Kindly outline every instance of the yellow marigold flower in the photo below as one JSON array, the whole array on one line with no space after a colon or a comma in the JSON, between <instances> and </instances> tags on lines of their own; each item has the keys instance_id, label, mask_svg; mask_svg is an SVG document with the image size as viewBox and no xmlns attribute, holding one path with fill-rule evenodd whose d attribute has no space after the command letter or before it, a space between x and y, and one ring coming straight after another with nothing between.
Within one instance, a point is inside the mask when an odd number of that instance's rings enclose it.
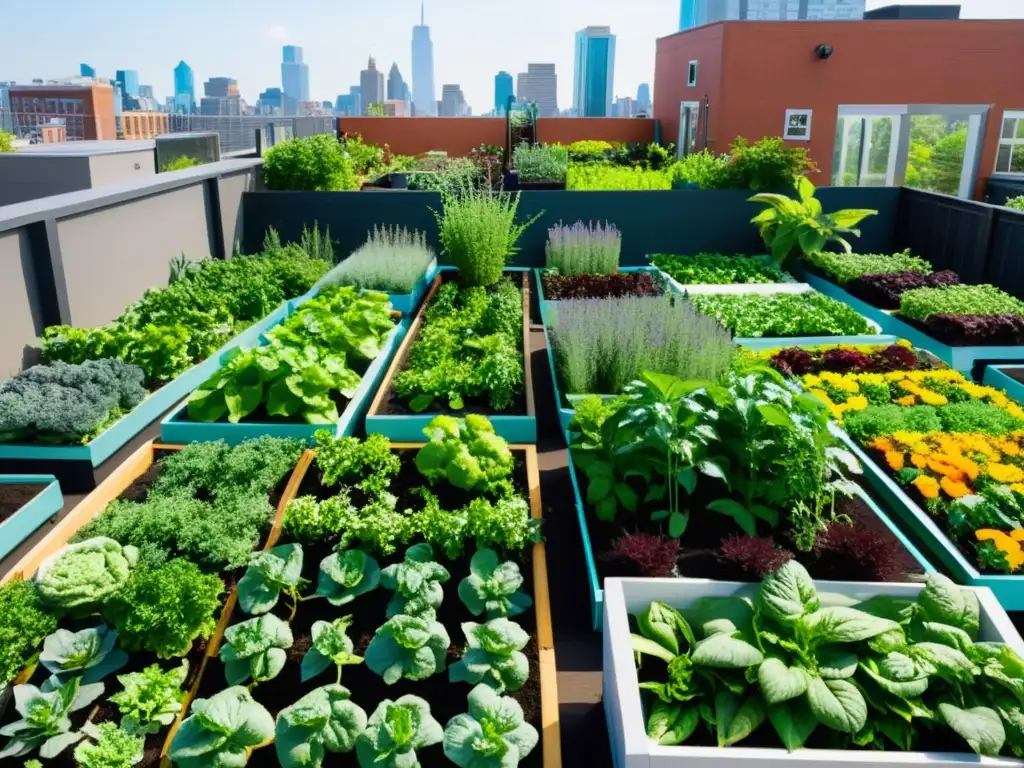
<instances>
[{"instance_id":1,"label":"yellow marigold flower","mask_svg":"<svg viewBox=\"0 0 1024 768\"><path fill-rule=\"evenodd\" d=\"M1011 490L1024 496L1024 484L1019 483L1015 483L1010 485Z\"/></svg>"},{"instance_id":2,"label":"yellow marigold flower","mask_svg":"<svg viewBox=\"0 0 1024 768\"><path fill-rule=\"evenodd\" d=\"M1012 539L1018 542L1024 540L1024 529L1017 528L1019 529L1012 529L1009 535Z\"/></svg>"},{"instance_id":3,"label":"yellow marigold flower","mask_svg":"<svg viewBox=\"0 0 1024 768\"><path fill-rule=\"evenodd\" d=\"M1013 442L1009 440L1003 440L998 445L998 447L1005 455L1013 457L1019 456L1021 452L1019 447Z\"/></svg>"},{"instance_id":4,"label":"yellow marigold flower","mask_svg":"<svg viewBox=\"0 0 1024 768\"><path fill-rule=\"evenodd\" d=\"M867 446L876 450L885 452L894 450L894 445L891 439L884 437L877 437L867 443Z\"/></svg>"},{"instance_id":5,"label":"yellow marigold flower","mask_svg":"<svg viewBox=\"0 0 1024 768\"><path fill-rule=\"evenodd\" d=\"M976 531L976 538L980 541L992 541L996 548L1005 554L1007 563L1012 571L1017 570L1024 562L1024 552L1021 548L1019 534L1024 534L1024 531L1015 530L1009 535L1001 531L990 529L981 529Z\"/></svg>"},{"instance_id":6,"label":"yellow marigold flower","mask_svg":"<svg viewBox=\"0 0 1024 768\"><path fill-rule=\"evenodd\" d=\"M831 408L835 406L835 405L831 400L826 392L820 389L810 389L808 393L817 398L827 405Z\"/></svg>"},{"instance_id":7,"label":"yellow marigold flower","mask_svg":"<svg viewBox=\"0 0 1024 768\"><path fill-rule=\"evenodd\" d=\"M894 471L898 471L904 469L904 456L901 452L893 451L887 451L885 454L886 461L889 467Z\"/></svg>"},{"instance_id":8,"label":"yellow marigold flower","mask_svg":"<svg viewBox=\"0 0 1024 768\"><path fill-rule=\"evenodd\" d=\"M859 395L855 395L847 400L845 404L843 404L845 410L862 410L868 407L868 402L865 396Z\"/></svg>"},{"instance_id":9,"label":"yellow marigold flower","mask_svg":"<svg viewBox=\"0 0 1024 768\"><path fill-rule=\"evenodd\" d=\"M935 406L940 406L948 403L948 399L942 395L922 388L917 394L921 399L924 404Z\"/></svg>"},{"instance_id":10,"label":"yellow marigold flower","mask_svg":"<svg viewBox=\"0 0 1024 768\"><path fill-rule=\"evenodd\" d=\"M924 475L920 475L911 482L925 498L932 499L937 498L939 491L939 483L932 477Z\"/></svg>"},{"instance_id":11,"label":"yellow marigold flower","mask_svg":"<svg viewBox=\"0 0 1024 768\"><path fill-rule=\"evenodd\" d=\"M941 487L944 492L952 498L960 498L971 493L971 489L963 483L952 479L947 476L943 476L940 482Z\"/></svg>"},{"instance_id":12,"label":"yellow marigold flower","mask_svg":"<svg viewBox=\"0 0 1024 768\"><path fill-rule=\"evenodd\" d=\"M992 478L998 482L1007 483L1018 483L1024 480L1024 471L1015 466L1003 464L996 462L991 462L986 465L986 473Z\"/></svg>"},{"instance_id":13,"label":"yellow marigold flower","mask_svg":"<svg viewBox=\"0 0 1024 768\"><path fill-rule=\"evenodd\" d=\"M862 384L881 385L886 383L885 375L873 373L865 373L859 375L859 380Z\"/></svg>"},{"instance_id":14,"label":"yellow marigold flower","mask_svg":"<svg viewBox=\"0 0 1024 768\"><path fill-rule=\"evenodd\" d=\"M912 348L912 343L908 340L904 339L900 339L897 341L897 345L902 346L908 348Z\"/></svg>"},{"instance_id":15,"label":"yellow marigold flower","mask_svg":"<svg viewBox=\"0 0 1024 768\"><path fill-rule=\"evenodd\" d=\"M912 453L910 458L913 465L919 469L923 469L927 465L927 461L926 457L918 453Z\"/></svg>"},{"instance_id":16,"label":"yellow marigold flower","mask_svg":"<svg viewBox=\"0 0 1024 768\"><path fill-rule=\"evenodd\" d=\"M913 394L909 394L905 396L900 398L899 398L894 401L896 404L904 406L911 406L915 405L916 401L916 396Z\"/></svg>"},{"instance_id":17,"label":"yellow marigold flower","mask_svg":"<svg viewBox=\"0 0 1024 768\"><path fill-rule=\"evenodd\" d=\"M802 379L804 385L810 389L819 388L823 385L821 379L816 375L812 374L807 374Z\"/></svg>"},{"instance_id":18,"label":"yellow marigold flower","mask_svg":"<svg viewBox=\"0 0 1024 768\"><path fill-rule=\"evenodd\" d=\"M859 392L859 386L855 377L826 371L820 374L821 379L827 383L840 390L851 394L855 394Z\"/></svg>"},{"instance_id":19,"label":"yellow marigold flower","mask_svg":"<svg viewBox=\"0 0 1024 768\"><path fill-rule=\"evenodd\" d=\"M935 458L928 458L927 465L929 469L937 474L941 475L954 481L960 481L965 477L965 473L955 467Z\"/></svg>"}]
</instances>

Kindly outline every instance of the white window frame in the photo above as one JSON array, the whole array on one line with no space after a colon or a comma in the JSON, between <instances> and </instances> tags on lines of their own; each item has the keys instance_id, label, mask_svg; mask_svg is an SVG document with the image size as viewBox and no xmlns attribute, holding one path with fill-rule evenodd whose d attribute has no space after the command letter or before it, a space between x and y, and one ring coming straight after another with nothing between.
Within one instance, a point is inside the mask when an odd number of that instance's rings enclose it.
<instances>
[{"instance_id":1,"label":"white window frame","mask_svg":"<svg viewBox=\"0 0 1024 768\"><path fill-rule=\"evenodd\" d=\"M1021 171L1001 170L998 167L999 155L999 149L1005 144L1011 146L1010 165L1012 168L1013 156L1018 151L1024 152L1024 138L1019 138L1015 136L1007 139L1002 137L1003 126L1007 118L1011 119L1024 120L1024 110L1004 110L999 125L999 136L994 164L994 173L1018 176L1022 175Z\"/></svg>"},{"instance_id":2,"label":"white window frame","mask_svg":"<svg viewBox=\"0 0 1024 768\"><path fill-rule=\"evenodd\" d=\"M688 78L687 83L688 87L695 87L697 83L699 60L690 60L688 63Z\"/></svg>"},{"instance_id":3,"label":"white window frame","mask_svg":"<svg viewBox=\"0 0 1024 768\"><path fill-rule=\"evenodd\" d=\"M783 131L783 139L794 141L810 141L811 137L812 119L813 109L786 109ZM790 124L790 119L795 116L806 116L807 120L806 130L806 134L797 136L789 134Z\"/></svg>"}]
</instances>

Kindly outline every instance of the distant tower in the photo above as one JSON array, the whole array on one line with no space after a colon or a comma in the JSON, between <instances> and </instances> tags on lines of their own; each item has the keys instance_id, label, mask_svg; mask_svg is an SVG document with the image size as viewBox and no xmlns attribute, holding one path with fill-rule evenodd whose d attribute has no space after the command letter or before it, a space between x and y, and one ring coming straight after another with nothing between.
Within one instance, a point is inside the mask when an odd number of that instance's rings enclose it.
<instances>
[{"instance_id":1,"label":"distant tower","mask_svg":"<svg viewBox=\"0 0 1024 768\"><path fill-rule=\"evenodd\" d=\"M651 98L650 85L647 83L641 83L638 88L636 98L637 108L640 112L650 115L652 106Z\"/></svg>"},{"instance_id":2,"label":"distant tower","mask_svg":"<svg viewBox=\"0 0 1024 768\"><path fill-rule=\"evenodd\" d=\"M308 66L304 61L304 56L302 47L289 45L283 47L281 70L286 115L299 115L301 111L301 104L310 100L309 93L309 71Z\"/></svg>"},{"instance_id":3,"label":"distant tower","mask_svg":"<svg viewBox=\"0 0 1024 768\"><path fill-rule=\"evenodd\" d=\"M412 50L412 95L417 115L430 116L437 115L438 111L434 81L434 64L433 47L430 35L430 29L425 23L425 7L421 3L421 24L413 27Z\"/></svg>"},{"instance_id":4,"label":"distant tower","mask_svg":"<svg viewBox=\"0 0 1024 768\"><path fill-rule=\"evenodd\" d=\"M616 39L608 27L588 27L576 33L573 107L578 117L609 117L612 113L614 74L615 46Z\"/></svg>"},{"instance_id":5,"label":"distant tower","mask_svg":"<svg viewBox=\"0 0 1024 768\"><path fill-rule=\"evenodd\" d=\"M369 56L368 68L360 72L360 85L362 97L362 114L367 114L370 104L383 104L386 96L384 73L377 70L374 57Z\"/></svg>"},{"instance_id":6,"label":"distant tower","mask_svg":"<svg viewBox=\"0 0 1024 768\"><path fill-rule=\"evenodd\" d=\"M174 112L184 114L191 114L195 112L195 99L194 76L192 68L182 60L174 69Z\"/></svg>"},{"instance_id":7,"label":"distant tower","mask_svg":"<svg viewBox=\"0 0 1024 768\"><path fill-rule=\"evenodd\" d=\"M508 101L510 97L514 97L514 83L512 75L505 71L501 71L495 75L495 113L499 115L504 113L508 108Z\"/></svg>"}]
</instances>

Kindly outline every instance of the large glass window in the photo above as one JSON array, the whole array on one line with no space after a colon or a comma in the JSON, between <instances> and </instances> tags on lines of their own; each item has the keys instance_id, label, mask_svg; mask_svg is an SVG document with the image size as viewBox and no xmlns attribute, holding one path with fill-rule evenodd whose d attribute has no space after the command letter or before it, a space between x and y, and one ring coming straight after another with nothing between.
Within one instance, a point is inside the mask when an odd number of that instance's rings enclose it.
<instances>
[{"instance_id":1,"label":"large glass window","mask_svg":"<svg viewBox=\"0 0 1024 768\"><path fill-rule=\"evenodd\" d=\"M1024 173L1024 110L1020 111L1007 111L1003 113L1000 136L995 165L995 172L1010 173Z\"/></svg>"}]
</instances>

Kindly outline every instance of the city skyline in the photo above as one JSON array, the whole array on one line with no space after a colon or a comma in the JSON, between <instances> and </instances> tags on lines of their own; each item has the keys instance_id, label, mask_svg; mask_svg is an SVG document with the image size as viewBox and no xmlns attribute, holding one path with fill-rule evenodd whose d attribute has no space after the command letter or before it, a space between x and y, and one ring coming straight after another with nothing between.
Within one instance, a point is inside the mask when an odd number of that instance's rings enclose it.
<instances>
[{"instance_id":1,"label":"city skyline","mask_svg":"<svg viewBox=\"0 0 1024 768\"><path fill-rule=\"evenodd\" d=\"M196 0L178 0L173 14L159 8L138 7L132 15L114 12L121 7L105 0L61 9L62 24L55 28L48 10L29 0L7 0L4 13L22 39L48 39L48 46L6 46L0 53L0 81L62 78L77 73L81 62L88 62L99 76L113 78L117 69L137 70L140 82L153 86L159 103L174 94L174 67L179 60L187 61L200 83L212 76L236 77L242 95L251 105L266 88L281 87L281 46L302 46L309 71L309 93L312 100L336 99L356 84L370 54L386 72L393 63L412 76L411 45L412 28L420 21L420 0L395 0L385 8L372 5L338 14L335 3L313 0L283 9L273 0L251 0L243 14ZM636 0L628 5L609 0L556 0L557 8L548 0L521 0L514 19L540 18L544 23L530 26L530 35L519 34L502 9L464 0L435 0L425 8L434 46L434 84L458 83L477 114L490 110L494 97L494 76L498 71L525 72L529 62L552 62L558 74L558 104L568 107L573 101L574 33L587 26L611 26L617 37L617 57L613 96L635 95L638 83L653 82L655 40L678 31L681 0ZM962 18L1024 17L1022 0L961 0ZM225 45L224 30L247 45ZM868 10L893 3L889 0L867 0ZM906 5L927 4L922 0L903 0ZM140 23L147 28L147 35L137 35Z\"/></svg>"}]
</instances>

